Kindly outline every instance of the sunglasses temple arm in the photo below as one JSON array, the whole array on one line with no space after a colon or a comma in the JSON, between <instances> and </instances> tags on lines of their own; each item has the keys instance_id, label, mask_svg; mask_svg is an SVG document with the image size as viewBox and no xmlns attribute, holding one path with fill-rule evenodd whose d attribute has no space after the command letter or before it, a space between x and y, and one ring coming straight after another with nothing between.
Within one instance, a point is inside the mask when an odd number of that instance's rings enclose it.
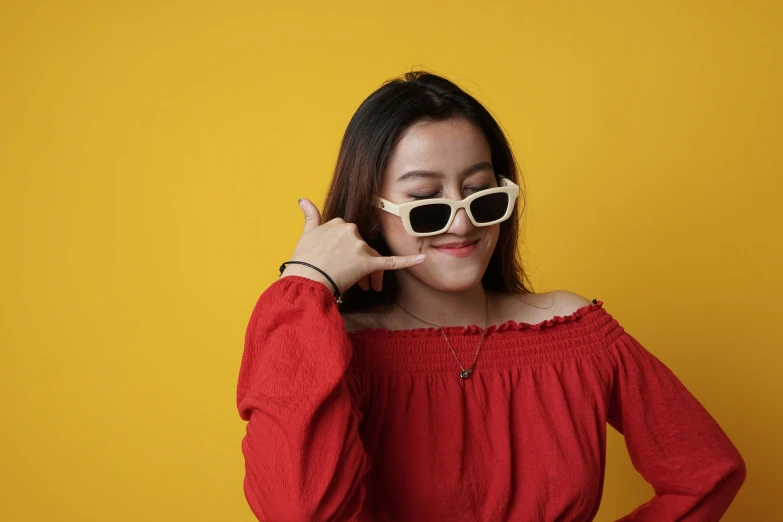
<instances>
[{"instance_id":1,"label":"sunglasses temple arm","mask_svg":"<svg viewBox=\"0 0 783 522\"><path fill-rule=\"evenodd\" d=\"M398 205L381 198L379 198L378 206L382 209L394 215L399 216L399 209Z\"/></svg>"}]
</instances>

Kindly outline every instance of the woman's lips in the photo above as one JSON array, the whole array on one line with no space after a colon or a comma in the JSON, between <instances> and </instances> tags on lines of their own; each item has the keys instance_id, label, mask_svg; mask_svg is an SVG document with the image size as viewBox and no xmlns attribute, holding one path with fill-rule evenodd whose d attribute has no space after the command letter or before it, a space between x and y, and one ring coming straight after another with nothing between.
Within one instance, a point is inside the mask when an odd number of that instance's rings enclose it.
<instances>
[{"instance_id":1,"label":"woman's lips","mask_svg":"<svg viewBox=\"0 0 783 522\"><path fill-rule=\"evenodd\" d=\"M478 245L478 240L474 240L474 241L466 245L460 246L433 246L433 248L440 252L453 257L465 257L470 255L477 249Z\"/></svg>"}]
</instances>

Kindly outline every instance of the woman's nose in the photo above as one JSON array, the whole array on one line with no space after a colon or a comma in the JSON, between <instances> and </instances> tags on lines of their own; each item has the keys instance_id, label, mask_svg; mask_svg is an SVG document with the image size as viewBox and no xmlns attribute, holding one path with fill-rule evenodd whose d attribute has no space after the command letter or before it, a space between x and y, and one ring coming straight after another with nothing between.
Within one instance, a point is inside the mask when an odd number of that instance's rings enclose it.
<instances>
[{"instance_id":1,"label":"woman's nose","mask_svg":"<svg viewBox=\"0 0 783 522\"><path fill-rule=\"evenodd\" d=\"M459 209L456 214L452 223L447 232L448 233L456 235L467 235L475 228L464 209Z\"/></svg>"}]
</instances>

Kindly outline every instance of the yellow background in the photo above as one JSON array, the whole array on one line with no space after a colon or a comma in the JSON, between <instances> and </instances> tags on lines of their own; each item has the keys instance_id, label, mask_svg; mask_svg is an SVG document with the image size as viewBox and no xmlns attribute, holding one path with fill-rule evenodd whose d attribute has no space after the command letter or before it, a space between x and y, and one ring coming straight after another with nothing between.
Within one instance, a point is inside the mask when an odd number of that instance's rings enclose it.
<instances>
[{"instance_id":1,"label":"yellow background","mask_svg":"<svg viewBox=\"0 0 783 522\"><path fill-rule=\"evenodd\" d=\"M243 462L239 446L245 427L235 411L234 394L245 326L259 293L276 278L279 263L288 258L302 230L299 196L322 203L344 127L359 103L385 80L418 66L445 74L483 101L507 130L524 170L530 201L524 254L538 291L562 288L603 300L608 311L676 372L721 424L746 458L749 476L725 521L767 521L779 515L781 479L781 319L782 94L781 61L783 8L775 1L421 2L415 0L334 2L196 1L4 1L0 3L0 208L2 219L0 366L0 521L253 521L242 494ZM621 437L611 431L605 494L598 522L616 519L648 499L653 491L633 470Z\"/></svg>"}]
</instances>

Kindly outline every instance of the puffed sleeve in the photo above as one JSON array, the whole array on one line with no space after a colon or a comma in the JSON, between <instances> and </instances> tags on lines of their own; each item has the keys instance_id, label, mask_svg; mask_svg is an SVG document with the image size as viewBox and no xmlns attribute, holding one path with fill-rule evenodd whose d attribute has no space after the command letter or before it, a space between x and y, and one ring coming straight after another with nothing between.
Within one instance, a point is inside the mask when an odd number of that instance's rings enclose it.
<instances>
[{"instance_id":1,"label":"puffed sleeve","mask_svg":"<svg viewBox=\"0 0 783 522\"><path fill-rule=\"evenodd\" d=\"M633 337L624 330L608 347L612 379L607 423L623 434L632 464L655 491L654 497L620 520L644 522L666 522L670 521L705 522L718 521L730 505L746 477L745 463L737 449L714 419L667 366L646 349Z\"/></svg>"},{"instance_id":2,"label":"puffed sleeve","mask_svg":"<svg viewBox=\"0 0 783 522\"><path fill-rule=\"evenodd\" d=\"M237 405L241 419L248 421L242 447L245 463L244 492L250 507L260 521L349 521L360 511L365 493L362 481L371 464L357 432L361 417L359 406L360 386L350 370L352 347L332 293L324 284L302 277L290 276L277 280L260 297L252 313L247 329L237 388Z\"/></svg>"}]
</instances>

